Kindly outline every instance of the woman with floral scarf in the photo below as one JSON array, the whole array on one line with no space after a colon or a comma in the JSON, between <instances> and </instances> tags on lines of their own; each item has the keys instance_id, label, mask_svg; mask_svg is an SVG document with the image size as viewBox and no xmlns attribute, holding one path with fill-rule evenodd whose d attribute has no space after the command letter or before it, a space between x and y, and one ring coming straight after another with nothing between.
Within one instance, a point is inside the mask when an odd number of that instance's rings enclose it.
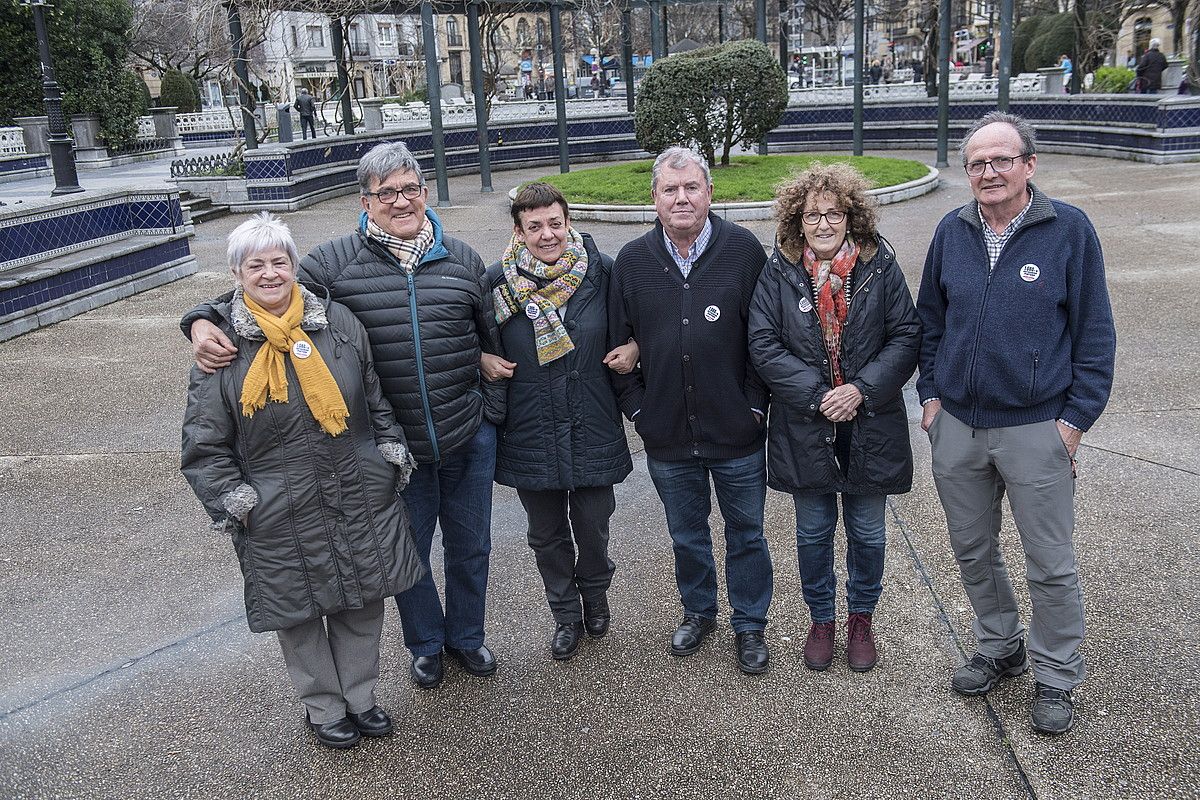
<instances>
[{"instance_id":1,"label":"woman with floral scarf","mask_svg":"<svg viewBox=\"0 0 1200 800\"><path fill-rule=\"evenodd\" d=\"M488 269L504 358L484 362L485 377L507 381L507 418L498 440L496 482L516 488L528 518L528 536L556 625L550 641L551 657L564 661L577 655L584 633L597 639L607 633L610 617L607 593L615 568L608 554L609 520L615 509L614 487L633 470L624 428L608 375L610 369L628 373L638 359L634 342L607 352L607 293L611 258L599 252L591 237L572 229L566 200L554 186L536 182L520 190L511 207L515 233L500 260Z\"/></svg>"},{"instance_id":2,"label":"woman with floral scarf","mask_svg":"<svg viewBox=\"0 0 1200 800\"><path fill-rule=\"evenodd\" d=\"M886 495L910 491L913 465L902 388L916 368L921 327L904 276L889 245L877 235L875 205L867 193L869 182L847 164L817 164L780 188L776 200L777 232L775 251L759 278L749 314L749 350L755 367L772 392L768 429L768 486L793 494L796 518L797 551L803 594L812 619L803 657L808 668L822 672L832 664L836 629L836 585L833 538L837 526L839 493L847 538L847 661L851 671L870 671L879 660L871 622L881 590L884 565Z\"/></svg>"}]
</instances>

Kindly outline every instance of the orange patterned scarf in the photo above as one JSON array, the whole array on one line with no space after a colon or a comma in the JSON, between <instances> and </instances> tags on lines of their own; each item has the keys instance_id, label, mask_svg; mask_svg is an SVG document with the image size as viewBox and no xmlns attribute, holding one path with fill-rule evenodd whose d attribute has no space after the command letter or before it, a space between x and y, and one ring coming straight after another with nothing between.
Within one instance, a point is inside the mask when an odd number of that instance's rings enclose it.
<instances>
[{"instance_id":1,"label":"orange patterned scarf","mask_svg":"<svg viewBox=\"0 0 1200 800\"><path fill-rule=\"evenodd\" d=\"M848 303L845 289L851 272L858 258L860 249L848 236L832 260L819 260L809 246L805 246L803 254L803 264L812 280L818 315L830 361L834 388L844 383L840 362L841 335L848 311Z\"/></svg>"}]
</instances>

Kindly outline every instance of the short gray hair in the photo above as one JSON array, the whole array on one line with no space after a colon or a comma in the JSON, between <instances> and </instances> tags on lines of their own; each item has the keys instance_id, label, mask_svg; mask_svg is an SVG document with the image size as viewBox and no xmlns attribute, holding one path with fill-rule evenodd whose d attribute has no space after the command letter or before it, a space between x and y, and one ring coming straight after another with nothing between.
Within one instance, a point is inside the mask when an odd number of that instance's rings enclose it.
<instances>
[{"instance_id":1,"label":"short gray hair","mask_svg":"<svg viewBox=\"0 0 1200 800\"><path fill-rule=\"evenodd\" d=\"M679 146L674 146L665 150L658 155L652 168L652 174L651 191L654 192L663 166L676 170L685 169L690 163L698 166L702 171L707 185L713 185L709 166L706 159L691 149Z\"/></svg>"},{"instance_id":2,"label":"short gray hair","mask_svg":"<svg viewBox=\"0 0 1200 800\"><path fill-rule=\"evenodd\" d=\"M242 264L252 256L270 249L280 249L286 253L294 269L299 263L299 255L289 227L282 221L266 212L262 212L237 226L229 235L227 241L227 259L232 272L238 273Z\"/></svg>"},{"instance_id":3,"label":"short gray hair","mask_svg":"<svg viewBox=\"0 0 1200 800\"><path fill-rule=\"evenodd\" d=\"M1151 38L1148 45L1149 49L1159 49L1161 46L1161 40L1156 37L1155 38Z\"/></svg>"},{"instance_id":4,"label":"short gray hair","mask_svg":"<svg viewBox=\"0 0 1200 800\"><path fill-rule=\"evenodd\" d=\"M1015 129L1021 139L1021 149L1024 154L1036 154L1036 135L1032 125L1022 117L1018 115L1000 111L992 111L980 118L967 130L959 144L959 153L965 165L967 158L966 154L970 139L982 128L995 123L1004 123Z\"/></svg>"},{"instance_id":5,"label":"short gray hair","mask_svg":"<svg viewBox=\"0 0 1200 800\"><path fill-rule=\"evenodd\" d=\"M421 186L425 186L425 181L420 164L417 159L403 142L393 142L376 145L361 158L357 170L357 176L361 194L365 195L369 192L372 178L380 182L397 171L410 171L415 173Z\"/></svg>"}]
</instances>

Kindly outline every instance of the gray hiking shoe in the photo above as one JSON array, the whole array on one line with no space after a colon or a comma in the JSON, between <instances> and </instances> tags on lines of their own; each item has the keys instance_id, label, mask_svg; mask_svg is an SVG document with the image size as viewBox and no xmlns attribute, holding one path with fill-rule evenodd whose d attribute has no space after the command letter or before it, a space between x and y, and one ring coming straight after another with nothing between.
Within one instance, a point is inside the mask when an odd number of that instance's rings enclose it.
<instances>
[{"instance_id":1,"label":"gray hiking shoe","mask_svg":"<svg viewBox=\"0 0 1200 800\"><path fill-rule=\"evenodd\" d=\"M1039 682L1036 686L1031 716L1032 726L1036 732L1048 735L1061 735L1071 730L1074 722L1074 710L1070 691L1048 686Z\"/></svg>"},{"instance_id":2,"label":"gray hiking shoe","mask_svg":"<svg viewBox=\"0 0 1200 800\"><path fill-rule=\"evenodd\" d=\"M1027 663L1025 643L1021 641L1016 652L1002 659L996 659L977 653L953 674L950 686L958 693L968 696L975 696L985 694L993 688L1003 678L1021 674L1027 669Z\"/></svg>"}]
</instances>

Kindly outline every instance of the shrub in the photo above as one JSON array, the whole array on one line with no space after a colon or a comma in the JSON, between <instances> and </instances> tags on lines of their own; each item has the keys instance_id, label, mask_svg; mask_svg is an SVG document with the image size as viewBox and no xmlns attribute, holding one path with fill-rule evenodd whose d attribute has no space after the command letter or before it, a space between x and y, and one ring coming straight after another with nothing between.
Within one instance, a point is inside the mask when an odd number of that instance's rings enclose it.
<instances>
[{"instance_id":1,"label":"shrub","mask_svg":"<svg viewBox=\"0 0 1200 800\"><path fill-rule=\"evenodd\" d=\"M1031 72L1041 68L1055 66L1062 54L1073 54L1075 43L1074 25L1075 27L1074 13L1062 13L1045 18L1038 28L1024 55L1024 70Z\"/></svg>"},{"instance_id":2,"label":"shrub","mask_svg":"<svg viewBox=\"0 0 1200 800\"><path fill-rule=\"evenodd\" d=\"M758 41L737 41L673 56L655 62L643 80L638 95L635 116L635 134L640 147L655 154L673 145L693 146L714 166L718 147L721 152L720 164L727 165L733 145L752 145L777 125L787 103L787 79L768 49Z\"/></svg>"},{"instance_id":3,"label":"shrub","mask_svg":"<svg viewBox=\"0 0 1200 800\"><path fill-rule=\"evenodd\" d=\"M1094 74L1092 86L1089 91L1093 93L1126 93L1130 84L1135 78L1135 71L1126 67L1105 66L1097 69Z\"/></svg>"},{"instance_id":4,"label":"shrub","mask_svg":"<svg viewBox=\"0 0 1200 800\"><path fill-rule=\"evenodd\" d=\"M199 110L199 88L193 79L177 70L168 70L163 76L160 91L160 105L164 107L176 107L179 113L191 113Z\"/></svg>"},{"instance_id":5,"label":"shrub","mask_svg":"<svg viewBox=\"0 0 1200 800\"><path fill-rule=\"evenodd\" d=\"M1030 43L1037 34L1038 28L1046 16L1032 16L1025 19L1015 27L1013 36L1012 69L1014 73L1029 71L1025 66L1025 55Z\"/></svg>"}]
</instances>

